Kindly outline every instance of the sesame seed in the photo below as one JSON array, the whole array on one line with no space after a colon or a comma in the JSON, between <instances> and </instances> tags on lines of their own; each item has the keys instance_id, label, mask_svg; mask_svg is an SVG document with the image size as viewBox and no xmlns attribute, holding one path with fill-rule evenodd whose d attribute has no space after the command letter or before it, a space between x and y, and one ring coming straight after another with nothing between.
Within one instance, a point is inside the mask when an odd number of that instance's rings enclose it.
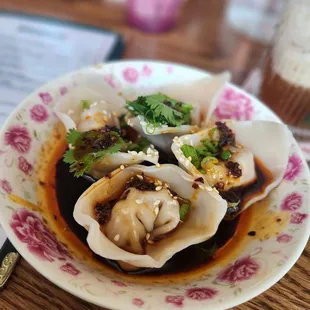
<instances>
[{"instance_id":1,"label":"sesame seed","mask_svg":"<svg viewBox=\"0 0 310 310\"><path fill-rule=\"evenodd\" d=\"M150 244L154 244L154 242L150 239L146 241Z\"/></svg>"},{"instance_id":2,"label":"sesame seed","mask_svg":"<svg viewBox=\"0 0 310 310\"><path fill-rule=\"evenodd\" d=\"M149 240L150 238L150 234L148 232L146 235L146 240Z\"/></svg>"},{"instance_id":3,"label":"sesame seed","mask_svg":"<svg viewBox=\"0 0 310 310\"><path fill-rule=\"evenodd\" d=\"M114 117L117 117L117 114L114 110L112 113Z\"/></svg>"},{"instance_id":4,"label":"sesame seed","mask_svg":"<svg viewBox=\"0 0 310 310\"><path fill-rule=\"evenodd\" d=\"M141 180L143 180L143 176L138 174L137 177Z\"/></svg>"},{"instance_id":5,"label":"sesame seed","mask_svg":"<svg viewBox=\"0 0 310 310\"><path fill-rule=\"evenodd\" d=\"M98 105L98 102L93 102L90 106L90 108L92 108Z\"/></svg>"},{"instance_id":6,"label":"sesame seed","mask_svg":"<svg viewBox=\"0 0 310 310\"><path fill-rule=\"evenodd\" d=\"M155 215L158 215L159 211L159 207L156 207L154 211L155 211Z\"/></svg>"},{"instance_id":7,"label":"sesame seed","mask_svg":"<svg viewBox=\"0 0 310 310\"><path fill-rule=\"evenodd\" d=\"M104 110L102 110L102 112L104 115L108 115L108 111Z\"/></svg>"},{"instance_id":8,"label":"sesame seed","mask_svg":"<svg viewBox=\"0 0 310 310\"><path fill-rule=\"evenodd\" d=\"M140 155L144 155L144 152L141 151L137 154Z\"/></svg>"},{"instance_id":9,"label":"sesame seed","mask_svg":"<svg viewBox=\"0 0 310 310\"><path fill-rule=\"evenodd\" d=\"M136 202L138 204L143 204L143 201L139 199L137 199Z\"/></svg>"},{"instance_id":10,"label":"sesame seed","mask_svg":"<svg viewBox=\"0 0 310 310\"><path fill-rule=\"evenodd\" d=\"M132 151L131 153L132 155L136 155L139 154L135 151Z\"/></svg>"},{"instance_id":11,"label":"sesame seed","mask_svg":"<svg viewBox=\"0 0 310 310\"><path fill-rule=\"evenodd\" d=\"M219 194L219 191L215 188L213 188L213 191L218 194ZM209 191L208 187L207 190Z\"/></svg>"},{"instance_id":12,"label":"sesame seed","mask_svg":"<svg viewBox=\"0 0 310 310\"><path fill-rule=\"evenodd\" d=\"M120 235L118 233L116 236L115 234L114 241L119 241L120 237Z\"/></svg>"},{"instance_id":13,"label":"sesame seed","mask_svg":"<svg viewBox=\"0 0 310 310\"><path fill-rule=\"evenodd\" d=\"M192 161L192 157L190 155L188 158L189 161Z\"/></svg>"},{"instance_id":14,"label":"sesame seed","mask_svg":"<svg viewBox=\"0 0 310 310\"><path fill-rule=\"evenodd\" d=\"M106 123L107 122L109 121L109 118L106 116L104 116L103 119Z\"/></svg>"},{"instance_id":15,"label":"sesame seed","mask_svg":"<svg viewBox=\"0 0 310 310\"><path fill-rule=\"evenodd\" d=\"M162 186L158 186L154 189L157 191L160 191L162 188Z\"/></svg>"},{"instance_id":16,"label":"sesame seed","mask_svg":"<svg viewBox=\"0 0 310 310\"><path fill-rule=\"evenodd\" d=\"M185 160L185 165L188 166L191 164L191 161L188 159Z\"/></svg>"},{"instance_id":17,"label":"sesame seed","mask_svg":"<svg viewBox=\"0 0 310 310\"><path fill-rule=\"evenodd\" d=\"M179 142L179 137L174 137L173 140L173 142Z\"/></svg>"},{"instance_id":18,"label":"sesame seed","mask_svg":"<svg viewBox=\"0 0 310 310\"><path fill-rule=\"evenodd\" d=\"M160 164L158 163L156 163L156 167L159 168L160 166Z\"/></svg>"},{"instance_id":19,"label":"sesame seed","mask_svg":"<svg viewBox=\"0 0 310 310\"><path fill-rule=\"evenodd\" d=\"M74 111L71 109L70 108L67 112L68 115L70 115L74 114Z\"/></svg>"},{"instance_id":20,"label":"sesame seed","mask_svg":"<svg viewBox=\"0 0 310 310\"><path fill-rule=\"evenodd\" d=\"M176 200L179 198L177 196L173 196L173 199Z\"/></svg>"},{"instance_id":21,"label":"sesame seed","mask_svg":"<svg viewBox=\"0 0 310 310\"><path fill-rule=\"evenodd\" d=\"M169 188L169 186L166 182L164 185L165 188Z\"/></svg>"},{"instance_id":22,"label":"sesame seed","mask_svg":"<svg viewBox=\"0 0 310 310\"><path fill-rule=\"evenodd\" d=\"M149 145L151 146L149 147L154 148L154 145L152 144Z\"/></svg>"},{"instance_id":23,"label":"sesame seed","mask_svg":"<svg viewBox=\"0 0 310 310\"><path fill-rule=\"evenodd\" d=\"M159 199L157 200L153 203L154 206L158 206L159 205L161 201Z\"/></svg>"},{"instance_id":24,"label":"sesame seed","mask_svg":"<svg viewBox=\"0 0 310 310\"><path fill-rule=\"evenodd\" d=\"M120 167L121 170L124 170L125 168L124 164L123 166L122 164Z\"/></svg>"},{"instance_id":25,"label":"sesame seed","mask_svg":"<svg viewBox=\"0 0 310 310\"><path fill-rule=\"evenodd\" d=\"M199 188L201 189L205 189L205 187L203 185L199 184Z\"/></svg>"}]
</instances>

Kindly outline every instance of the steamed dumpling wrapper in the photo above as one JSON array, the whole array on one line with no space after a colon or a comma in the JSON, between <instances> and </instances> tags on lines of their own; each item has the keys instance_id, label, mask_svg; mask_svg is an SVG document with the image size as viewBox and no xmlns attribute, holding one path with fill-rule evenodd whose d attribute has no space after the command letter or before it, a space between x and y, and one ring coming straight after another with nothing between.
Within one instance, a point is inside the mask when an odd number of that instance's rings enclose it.
<instances>
[{"instance_id":1,"label":"steamed dumpling wrapper","mask_svg":"<svg viewBox=\"0 0 310 310\"><path fill-rule=\"evenodd\" d=\"M54 108L54 112L63 123L67 130L73 128L79 131L88 131L94 129L99 129L107 125L119 127L119 117L127 112L124 99L118 95L114 89L104 81L102 74L96 73L89 73L83 84L74 87L57 102Z\"/></svg>"},{"instance_id":2,"label":"steamed dumpling wrapper","mask_svg":"<svg viewBox=\"0 0 310 310\"><path fill-rule=\"evenodd\" d=\"M170 149L172 139L176 136L180 136L189 133L193 133L199 131L199 126L208 122L211 115L209 111L213 111L219 97L225 85L230 79L230 75L227 71L220 74L204 78L183 84L173 84L158 88L156 92L174 99L175 101L183 103L192 107L190 113L191 119L188 123L184 121L181 125L173 126L170 124L157 124L155 127L146 120L144 115L139 115L140 111L133 113L129 113L126 118L127 124L132 127L142 135L146 137L157 147L168 153L172 151ZM144 89L143 96L154 94L154 89L152 93ZM184 119L184 116L180 117Z\"/></svg>"},{"instance_id":3,"label":"steamed dumpling wrapper","mask_svg":"<svg viewBox=\"0 0 310 310\"><path fill-rule=\"evenodd\" d=\"M148 167L136 165L114 171L110 177L103 178L94 184L84 192L77 202L74 209L74 219L88 230L87 241L92 251L103 257L127 263L134 266L159 268L176 253L191 245L200 243L210 238L216 233L218 226L225 214L228 205L212 188L201 186L196 189L192 187L195 179L180 168L170 164L166 164L159 167ZM154 179L158 182L155 189L137 187L131 186L124 188L127 182L137 176ZM107 204L117 199L112 209L109 220L104 220L100 225L95 211L98 204ZM181 202L174 195L190 202L189 212L183 219Z\"/></svg>"},{"instance_id":4,"label":"steamed dumpling wrapper","mask_svg":"<svg viewBox=\"0 0 310 310\"><path fill-rule=\"evenodd\" d=\"M233 121L217 122L218 126L214 126L201 131L192 135L185 135L175 139L172 145L172 150L180 165L187 171L196 177L202 177L205 183L215 187L222 191L228 191L232 189L246 186L256 181L257 177L255 169L255 159L259 160L263 165L271 173L272 179L270 183L264 190L247 200L243 206L243 211L255 202L265 198L272 189L279 185L284 175L288 160L289 151L292 141L292 136L286 125L268 121L247 121L241 122ZM221 136L221 129L227 132L225 138L227 143L221 149L221 143L223 143ZM212 154L212 148L215 148L214 152L218 152L216 156Z\"/></svg>"}]
</instances>

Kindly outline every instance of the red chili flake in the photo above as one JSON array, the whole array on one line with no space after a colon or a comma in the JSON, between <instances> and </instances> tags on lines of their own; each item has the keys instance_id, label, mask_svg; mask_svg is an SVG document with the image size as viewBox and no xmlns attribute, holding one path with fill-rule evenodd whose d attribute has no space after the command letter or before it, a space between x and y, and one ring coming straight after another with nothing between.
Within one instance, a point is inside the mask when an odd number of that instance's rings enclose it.
<instances>
[{"instance_id":1,"label":"red chili flake","mask_svg":"<svg viewBox=\"0 0 310 310\"><path fill-rule=\"evenodd\" d=\"M196 183L193 183L192 186L194 189L198 189L199 187L200 186Z\"/></svg>"}]
</instances>

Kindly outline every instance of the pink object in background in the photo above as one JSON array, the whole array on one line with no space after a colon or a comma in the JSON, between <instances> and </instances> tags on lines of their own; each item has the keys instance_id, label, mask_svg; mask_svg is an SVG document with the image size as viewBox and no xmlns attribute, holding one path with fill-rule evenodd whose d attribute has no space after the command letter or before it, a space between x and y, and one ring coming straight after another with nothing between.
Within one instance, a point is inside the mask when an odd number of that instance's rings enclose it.
<instances>
[{"instance_id":1,"label":"pink object in background","mask_svg":"<svg viewBox=\"0 0 310 310\"><path fill-rule=\"evenodd\" d=\"M165 31L169 29L175 25L183 0L128 0L127 5L128 23L142 30L149 32L160 32Z\"/></svg>"}]
</instances>

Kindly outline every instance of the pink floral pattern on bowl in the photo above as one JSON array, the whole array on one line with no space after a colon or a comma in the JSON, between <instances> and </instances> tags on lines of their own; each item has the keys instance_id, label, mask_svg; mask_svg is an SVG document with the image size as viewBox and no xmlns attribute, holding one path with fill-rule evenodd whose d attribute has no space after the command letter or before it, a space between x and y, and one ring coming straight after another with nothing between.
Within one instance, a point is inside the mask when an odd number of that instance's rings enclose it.
<instances>
[{"instance_id":1,"label":"pink floral pattern on bowl","mask_svg":"<svg viewBox=\"0 0 310 310\"><path fill-rule=\"evenodd\" d=\"M140 308L144 305L144 301L140 298L133 298L132 303L134 305L138 307L139 308Z\"/></svg>"},{"instance_id":2,"label":"pink floral pattern on bowl","mask_svg":"<svg viewBox=\"0 0 310 310\"><path fill-rule=\"evenodd\" d=\"M1 180L0 181L0 185L2 189L5 193L10 194L12 192L12 188L10 184L7 180L3 179Z\"/></svg>"},{"instance_id":3,"label":"pink floral pattern on bowl","mask_svg":"<svg viewBox=\"0 0 310 310\"><path fill-rule=\"evenodd\" d=\"M18 126L13 126L8 129L5 133L5 143L6 145L10 145L12 148L18 152L23 154L28 152L31 146L31 138L28 130L26 127Z\"/></svg>"},{"instance_id":4,"label":"pink floral pattern on bowl","mask_svg":"<svg viewBox=\"0 0 310 310\"><path fill-rule=\"evenodd\" d=\"M33 169L33 167L27 160L24 156L19 156L18 159L18 166L21 171L27 175L31 176Z\"/></svg>"},{"instance_id":5,"label":"pink floral pattern on bowl","mask_svg":"<svg viewBox=\"0 0 310 310\"><path fill-rule=\"evenodd\" d=\"M291 218L290 223L294 224L298 224L298 225L303 223L308 217L308 214L307 214L296 212L291 215Z\"/></svg>"},{"instance_id":6,"label":"pink floral pattern on bowl","mask_svg":"<svg viewBox=\"0 0 310 310\"><path fill-rule=\"evenodd\" d=\"M277 237L277 242L282 243L288 243L292 240L293 236L288 234L282 234Z\"/></svg>"},{"instance_id":7,"label":"pink floral pattern on bowl","mask_svg":"<svg viewBox=\"0 0 310 310\"><path fill-rule=\"evenodd\" d=\"M80 274L81 273L74 265L70 263L67 263L63 265L60 268L61 270L74 276L76 276Z\"/></svg>"},{"instance_id":8,"label":"pink floral pattern on bowl","mask_svg":"<svg viewBox=\"0 0 310 310\"><path fill-rule=\"evenodd\" d=\"M258 271L260 267L260 266L253 258L249 257L243 257L245 258L238 259L234 264L230 265L220 273L217 279L217 281L224 282L231 284L235 284L241 281L247 280L253 277Z\"/></svg>"},{"instance_id":9,"label":"pink floral pattern on bowl","mask_svg":"<svg viewBox=\"0 0 310 310\"><path fill-rule=\"evenodd\" d=\"M290 156L286 172L285 171L284 179L288 181L293 181L301 174L303 167L302 162L300 158L297 154L294 154Z\"/></svg>"},{"instance_id":10,"label":"pink floral pattern on bowl","mask_svg":"<svg viewBox=\"0 0 310 310\"><path fill-rule=\"evenodd\" d=\"M290 218L290 223L278 235L262 241L252 237L248 247L227 266L215 266L199 279L184 284L154 285L139 285L99 272L86 263L70 255L69 250L55 236L47 221L48 217L37 205L35 192L36 182L35 173L38 150L43 142L47 139L57 120L51 111L57 99L84 80L85 74L99 70L111 86L116 85L118 90L129 87L138 88L150 85L155 86L168 82L178 82L182 76L201 78L205 76L202 72L173 64L141 61L137 63L133 62L112 63L99 68L83 69L80 74L69 75L43 87L37 92L29 96L4 127L0 141L0 221L14 245L31 264L55 283L81 298L93 301L106 308L131 309L164 309L171 310L181 308L185 310L222 309L236 305L246 300L249 294L260 294L278 279L278 271L282 274L288 270L287 266L291 266L299 255L308 235L309 205L309 176L308 169L302 159L300 149L293 143L289 161L284 180L279 187L271 205L273 212L285 212ZM255 99L236 87L229 85L224 91L216 111L217 117L244 120L256 118L257 113L263 119L278 121L276 116ZM32 203L33 209L21 209L21 205L10 200L8 194L14 194ZM265 277L270 280L267 284ZM260 247L259 251L253 250Z\"/></svg>"},{"instance_id":11,"label":"pink floral pattern on bowl","mask_svg":"<svg viewBox=\"0 0 310 310\"><path fill-rule=\"evenodd\" d=\"M50 104L53 100L53 99L50 93L48 92L42 92L38 94L44 104L46 105Z\"/></svg>"},{"instance_id":12,"label":"pink floral pattern on bowl","mask_svg":"<svg viewBox=\"0 0 310 310\"><path fill-rule=\"evenodd\" d=\"M295 211L301 208L303 200L303 196L300 194L296 192L294 192L286 196L281 205L281 209L285 211Z\"/></svg>"},{"instance_id":13,"label":"pink floral pattern on bowl","mask_svg":"<svg viewBox=\"0 0 310 310\"><path fill-rule=\"evenodd\" d=\"M202 287L200 288L192 288L187 290L186 295L188 298L201 301L201 300L205 300L212 299L218 294L218 290L212 288Z\"/></svg>"},{"instance_id":14,"label":"pink floral pattern on bowl","mask_svg":"<svg viewBox=\"0 0 310 310\"><path fill-rule=\"evenodd\" d=\"M32 120L41 123L39 122L43 122L47 121L49 115L45 106L40 104L35 104L30 110L30 116Z\"/></svg>"},{"instance_id":15,"label":"pink floral pattern on bowl","mask_svg":"<svg viewBox=\"0 0 310 310\"><path fill-rule=\"evenodd\" d=\"M149 77L152 75L152 70L148 65L144 65L142 69L142 73L141 71L142 76Z\"/></svg>"},{"instance_id":16,"label":"pink floral pattern on bowl","mask_svg":"<svg viewBox=\"0 0 310 310\"><path fill-rule=\"evenodd\" d=\"M251 120L254 112L254 109L250 98L243 93L238 91L233 88L229 87L224 90L220 98L217 106L214 113L218 119L231 119L240 121L245 120Z\"/></svg>"},{"instance_id":17,"label":"pink floral pattern on bowl","mask_svg":"<svg viewBox=\"0 0 310 310\"><path fill-rule=\"evenodd\" d=\"M62 244L57 241L55 236L50 232L39 217L33 212L23 209L17 209L13 214L12 219L10 225L17 237L21 242L26 244L29 251L35 255L43 260L47 260L51 262L55 259L61 260L65 260L69 255L67 250Z\"/></svg>"},{"instance_id":18,"label":"pink floral pattern on bowl","mask_svg":"<svg viewBox=\"0 0 310 310\"><path fill-rule=\"evenodd\" d=\"M183 297L185 296L177 295L175 296L166 296L165 301L167 303L173 304L178 307L183 307L183 303L185 298Z\"/></svg>"},{"instance_id":19,"label":"pink floral pattern on bowl","mask_svg":"<svg viewBox=\"0 0 310 310\"><path fill-rule=\"evenodd\" d=\"M129 83L134 84L138 81L139 75L139 71L138 73L137 69L131 67L127 67L129 68L124 69L123 74L123 78Z\"/></svg>"}]
</instances>

